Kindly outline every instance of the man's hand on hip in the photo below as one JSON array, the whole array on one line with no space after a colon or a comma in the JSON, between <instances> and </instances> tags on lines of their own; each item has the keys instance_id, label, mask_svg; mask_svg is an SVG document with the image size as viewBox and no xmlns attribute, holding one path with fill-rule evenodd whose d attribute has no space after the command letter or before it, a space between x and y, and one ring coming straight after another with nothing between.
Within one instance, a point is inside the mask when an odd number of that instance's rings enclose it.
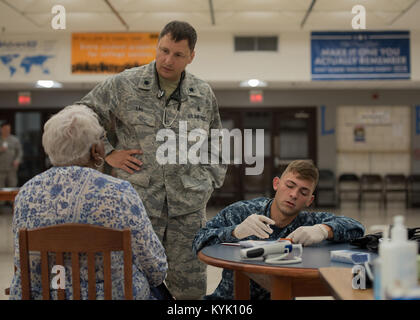
<instances>
[{"instance_id":1,"label":"man's hand on hip","mask_svg":"<svg viewBox=\"0 0 420 320\"><path fill-rule=\"evenodd\" d=\"M13 167L16 169L18 169L19 165L20 164L18 160L14 160L13 163Z\"/></svg>"},{"instance_id":2,"label":"man's hand on hip","mask_svg":"<svg viewBox=\"0 0 420 320\"><path fill-rule=\"evenodd\" d=\"M142 151L139 149L131 149L129 150L115 150L106 157L105 160L112 167L121 169L131 174L135 171L141 170L141 166L143 163L131 155L136 154L142 154Z\"/></svg>"}]
</instances>

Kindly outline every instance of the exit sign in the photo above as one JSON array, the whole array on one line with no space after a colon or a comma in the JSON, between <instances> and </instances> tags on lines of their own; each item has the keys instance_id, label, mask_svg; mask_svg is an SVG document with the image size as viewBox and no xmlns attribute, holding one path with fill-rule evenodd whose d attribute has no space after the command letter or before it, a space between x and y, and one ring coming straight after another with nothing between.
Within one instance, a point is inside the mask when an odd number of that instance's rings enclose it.
<instances>
[{"instance_id":1,"label":"exit sign","mask_svg":"<svg viewBox=\"0 0 420 320\"><path fill-rule=\"evenodd\" d=\"M262 103L263 101L263 92L261 91L250 91L250 102L253 103Z\"/></svg>"},{"instance_id":2,"label":"exit sign","mask_svg":"<svg viewBox=\"0 0 420 320\"><path fill-rule=\"evenodd\" d=\"M31 103L31 93L29 92L19 92L18 95L18 105L30 105Z\"/></svg>"}]
</instances>

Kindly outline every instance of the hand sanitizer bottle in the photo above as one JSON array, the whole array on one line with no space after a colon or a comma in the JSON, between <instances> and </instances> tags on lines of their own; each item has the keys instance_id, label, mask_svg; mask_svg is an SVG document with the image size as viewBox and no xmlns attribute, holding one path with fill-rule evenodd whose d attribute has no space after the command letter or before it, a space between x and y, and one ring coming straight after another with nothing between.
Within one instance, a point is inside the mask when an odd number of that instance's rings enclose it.
<instances>
[{"instance_id":1,"label":"hand sanitizer bottle","mask_svg":"<svg viewBox=\"0 0 420 320\"><path fill-rule=\"evenodd\" d=\"M408 241L407 230L404 224L404 216L395 216L393 227L391 230L391 239L389 240L384 239L379 246L379 253L381 261L380 271L381 283L381 299L385 299L393 290L403 291L415 287L417 284L417 242L413 241Z\"/></svg>"}]
</instances>

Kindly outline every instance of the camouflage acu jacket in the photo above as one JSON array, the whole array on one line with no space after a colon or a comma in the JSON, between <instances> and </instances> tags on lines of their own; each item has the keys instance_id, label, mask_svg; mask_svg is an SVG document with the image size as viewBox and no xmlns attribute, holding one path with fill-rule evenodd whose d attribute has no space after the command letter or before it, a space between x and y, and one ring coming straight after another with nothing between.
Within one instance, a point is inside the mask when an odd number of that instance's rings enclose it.
<instances>
[{"instance_id":1,"label":"camouflage acu jacket","mask_svg":"<svg viewBox=\"0 0 420 320\"><path fill-rule=\"evenodd\" d=\"M193 251L196 253L204 247L224 242L236 242L240 241L231 234L233 230L250 215L255 213L270 217L270 211L273 200L263 197L250 200L236 202L223 209L202 228L197 233L193 242ZM347 241L363 236L365 230L362 224L352 218L341 216L337 216L331 213L325 212L308 212L302 211L297 216L290 224L282 228L272 225L273 232L267 240L273 240L286 237L297 228L303 226L311 226L317 224L325 224L332 228L334 235L332 241L338 242ZM233 299L233 270L224 269L222 273L222 278L216 290L210 295L204 297L204 299ZM250 293L251 299L269 299L270 295L269 292L251 280L250 284ZM255 236L251 236L242 240L262 240Z\"/></svg>"},{"instance_id":2,"label":"camouflage acu jacket","mask_svg":"<svg viewBox=\"0 0 420 320\"><path fill-rule=\"evenodd\" d=\"M101 123L107 132L108 140L105 144L106 155L115 149L141 149L144 154L135 156L143 162L142 169L131 174L116 168L116 176L132 183L146 207L149 216L160 216L165 198L167 199L169 216L177 216L187 214L199 210L206 206L214 188L219 188L223 183L227 167L220 160L218 164L178 164L159 164L156 158L156 151L163 142L156 141L156 135L160 129L165 129L162 123L163 112L165 107L166 98L158 98L158 86L155 72L155 61L145 66L129 69L119 74L112 76L97 86L79 102L92 108L98 115ZM204 129L210 141L210 129L221 129L221 121L215 96L208 84L189 73L185 71L185 77L181 86L181 106L177 117L170 129L176 134L177 146L179 142L179 121L186 121L188 133L194 129ZM167 114L168 124L176 115L178 104L175 100L171 100L167 107ZM188 148L195 143L188 141Z\"/></svg>"},{"instance_id":3,"label":"camouflage acu jacket","mask_svg":"<svg viewBox=\"0 0 420 320\"><path fill-rule=\"evenodd\" d=\"M0 151L0 172L8 172L11 170L15 170L13 166L13 161L17 160L20 164L22 162L23 154L22 146L20 142L17 137L13 135L9 135L4 141L0 135L0 148L5 142L7 146L5 151Z\"/></svg>"}]
</instances>

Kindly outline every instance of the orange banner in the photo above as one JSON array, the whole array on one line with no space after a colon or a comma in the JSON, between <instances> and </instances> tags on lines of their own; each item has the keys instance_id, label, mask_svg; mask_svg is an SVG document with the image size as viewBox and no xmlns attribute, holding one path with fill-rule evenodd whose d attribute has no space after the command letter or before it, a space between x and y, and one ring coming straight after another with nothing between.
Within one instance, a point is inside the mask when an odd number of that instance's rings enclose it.
<instances>
[{"instance_id":1,"label":"orange banner","mask_svg":"<svg viewBox=\"0 0 420 320\"><path fill-rule=\"evenodd\" d=\"M72 33L72 73L77 74L108 73L118 73L126 69L147 64L154 60L155 56L158 37L159 33Z\"/></svg>"}]
</instances>

